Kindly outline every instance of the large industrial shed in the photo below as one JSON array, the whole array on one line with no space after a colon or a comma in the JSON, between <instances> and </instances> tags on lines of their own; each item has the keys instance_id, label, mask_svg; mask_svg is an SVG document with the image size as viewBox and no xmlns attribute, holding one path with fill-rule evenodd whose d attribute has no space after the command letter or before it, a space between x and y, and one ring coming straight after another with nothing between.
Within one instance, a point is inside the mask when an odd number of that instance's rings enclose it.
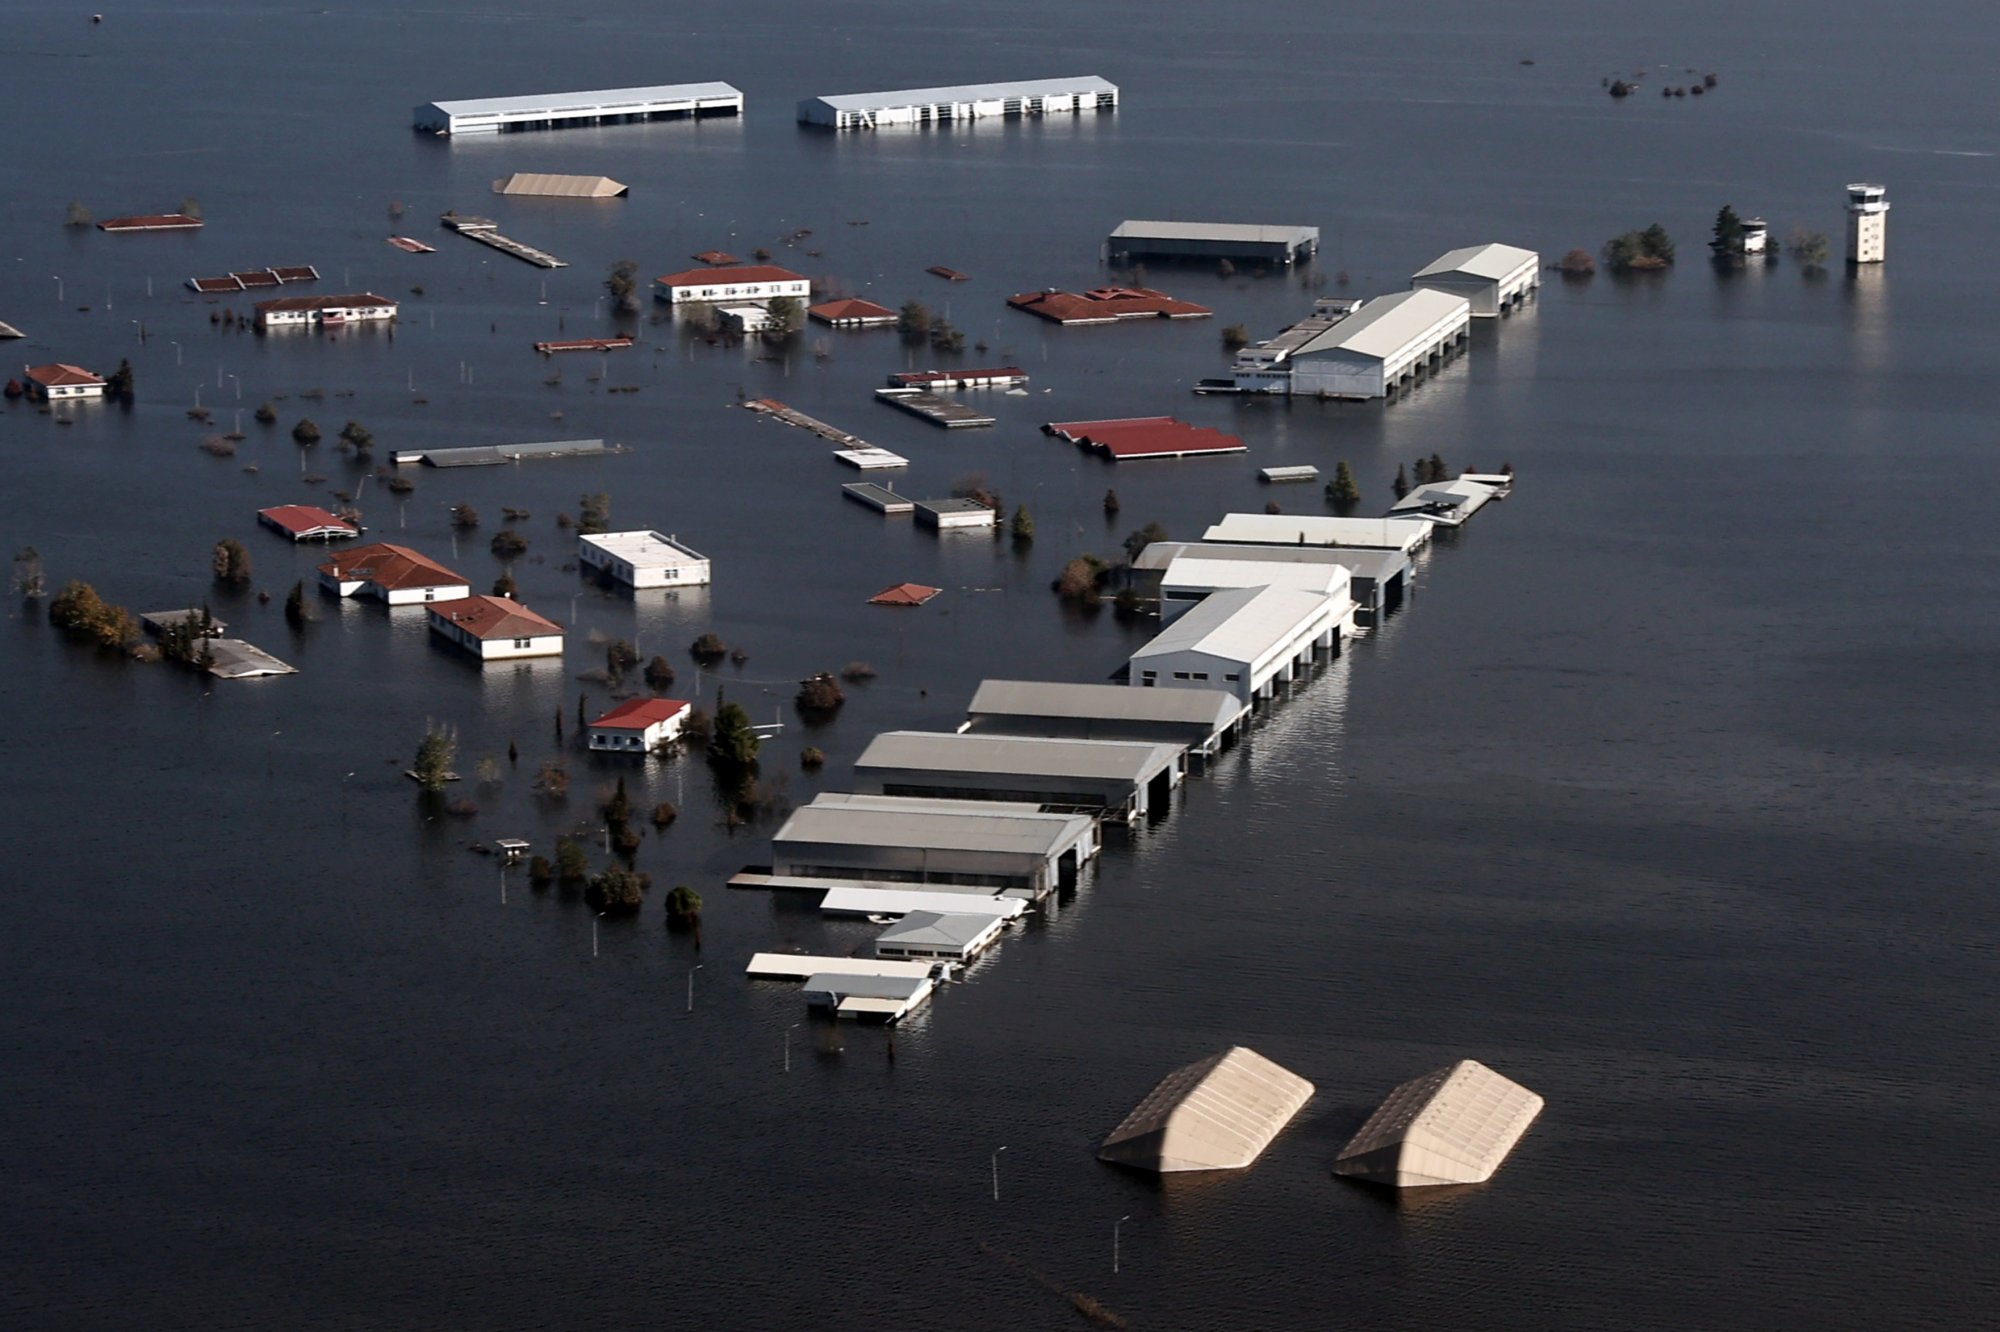
<instances>
[{"instance_id":1,"label":"large industrial shed","mask_svg":"<svg viewBox=\"0 0 2000 1332\"><path fill-rule=\"evenodd\" d=\"M1136 687L1218 687L1231 691L1247 705L1269 694L1273 684L1291 680L1298 668L1309 662L1314 648L1338 649L1339 638L1350 621L1354 603L1292 588L1266 586L1218 591L1184 614L1131 656L1129 684Z\"/></svg>"},{"instance_id":2,"label":"large industrial shed","mask_svg":"<svg viewBox=\"0 0 2000 1332\"><path fill-rule=\"evenodd\" d=\"M1314 515L1231 513L1204 531L1203 542L1258 545L1345 547L1394 550L1408 554L1428 543L1433 525L1417 518L1367 518Z\"/></svg>"},{"instance_id":3,"label":"large industrial shed","mask_svg":"<svg viewBox=\"0 0 2000 1332\"><path fill-rule=\"evenodd\" d=\"M1169 578L1169 572L1183 556L1207 562L1234 561L1249 566L1268 564L1294 564L1304 566L1338 566L1348 574L1348 593L1356 604L1357 623L1374 625L1382 613L1403 601L1412 565L1409 556L1401 551L1315 545L1270 545L1176 542L1157 542L1149 545L1132 565L1136 573L1158 575L1163 617L1169 614L1167 586L1172 582L1176 601L1196 601L1208 593Z\"/></svg>"},{"instance_id":4,"label":"large industrial shed","mask_svg":"<svg viewBox=\"0 0 2000 1332\"><path fill-rule=\"evenodd\" d=\"M1401 1188L1479 1183L1489 1179L1543 1108L1543 1098L1475 1060L1463 1060L1397 1086L1335 1159L1334 1173Z\"/></svg>"},{"instance_id":5,"label":"large industrial shed","mask_svg":"<svg viewBox=\"0 0 2000 1332\"><path fill-rule=\"evenodd\" d=\"M1212 754L1246 714L1245 704L1235 695L1219 689L1184 689L1143 692L1117 685L1035 681L984 680L968 706L968 719L961 729L974 734L1032 736L1166 743L1197 753Z\"/></svg>"},{"instance_id":6,"label":"large industrial shed","mask_svg":"<svg viewBox=\"0 0 2000 1332\"><path fill-rule=\"evenodd\" d=\"M1106 259L1120 263L1131 259L1240 260L1287 266L1310 258L1317 250L1320 235L1316 227L1169 221L1140 221L1126 220L1110 233L1103 248Z\"/></svg>"},{"instance_id":7,"label":"large industrial shed","mask_svg":"<svg viewBox=\"0 0 2000 1332\"><path fill-rule=\"evenodd\" d=\"M1356 399L1384 398L1401 382L1415 377L1427 364L1441 361L1449 349L1466 340L1471 306L1463 296L1422 288L1371 300L1290 354L1292 395Z\"/></svg>"},{"instance_id":8,"label":"large industrial shed","mask_svg":"<svg viewBox=\"0 0 2000 1332\"><path fill-rule=\"evenodd\" d=\"M1540 261L1537 252L1496 242L1449 251L1415 274L1411 281L1412 288L1438 291L1467 299L1472 317L1496 317L1525 300L1528 293L1540 285Z\"/></svg>"},{"instance_id":9,"label":"large industrial shed","mask_svg":"<svg viewBox=\"0 0 2000 1332\"><path fill-rule=\"evenodd\" d=\"M798 122L841 130L862 130L894 125L925 125L991 117L1014 117L1115 110L1120 96L1117 86L1097 76L1064 78L821 96L798 103Z\"/></svg>"},{"instance_id":10,"label":"large industrial shed","mask_svg":"<svg viewBox=\"0 0 2000 1332\"><path fill-rule=\"evenodd\" d=\"M1100 1145L1100 1160L1161 1173L1248 1167L1314 1094L1313 1084L1244 1046L1236 1047L1175 1071L1160 1082Z\"/></svg>"},{"instance_id":11,"label":"large industrial shed","mask_svg":"<svg viewBox=\"0 0 2000 1332\"><path fill-rule=\"evenodd\" d=\"M1027 802L1085 812L1116 820L1139 817L1164 804L1181 776L1181 746L1169 743L1144 743L937 732L893 731L878 735L855 763L854 780L858 791L894 796L964 800Z\"/></svg>"},{"instance_id":12,"label":"large industrial shed","mask_svg":"<svg viewBox=\"0 0 2000 1332\"><path fill-rule=\"evenodd\" d=\"M1343 601L1349 600L1351 579L1348 569L1339 563L1212 557L1198 545L1174 558L1163 572L1160 591L1160 613L1163 623L1169 623L1217 591L1264 586L1290 587Z\"/></svg>"},{"instance_id":13,"label":"large industrial shed","mask_svg":"<svg viewBox=\"0 0 2000 1332\"><path fill-rule=\"evenodd\" d=\"M669 119L742 115L744 94L727 83L712 82L431 102L414 108L414 128L446 135L508 132Z\"/></svg>"},{"instance_id":14,"label":"large industrial shed","mask_svg":"<svg viewBox=\"0 0 2000 1332\"><path fill-rule=\"evenodd\" d=\"M913 799L909 800L823 795L791 815L772 840L773 873L779 876L913 885L1038 897L1071 882L1096 851L1096 821L1087 815L1044 813L1032 805Z\"/></svg>"}]
</instances>

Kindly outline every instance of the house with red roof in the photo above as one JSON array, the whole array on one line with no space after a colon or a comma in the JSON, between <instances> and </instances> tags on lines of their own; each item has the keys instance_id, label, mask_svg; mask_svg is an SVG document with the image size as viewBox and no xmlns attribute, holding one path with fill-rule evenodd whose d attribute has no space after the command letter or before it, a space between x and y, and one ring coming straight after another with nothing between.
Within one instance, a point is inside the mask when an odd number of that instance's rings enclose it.
<instances>
[{"instance_id":1,"label":"house with red roof","mask_svg":"<svg viewBox=\"0 0 2000 1332\"><path fill-rule=\"evenodd\" d=\"M427 608L427 620L431 632L467 650L483 661L562 655L564 633L560 626L507 597L481 595L434 603Z\"/></svg>"},{"instance_id":2,"label":"house with red roof","mask_svg":"<svg viewBox=\"0 0 2000 1332\"><path fill-rule=\"evenodd\" d=\"M804 300L810 297L810 281L798 274L769 264L720 268L704 268L663 275L655 279L653 286L655 298L676 305L690 302L749 303L786 297Z\"/></svg>"},{"instance_id":3,"label":"house with red roof","mask_svg":"<svg viewBox=\"0 0 2000 1332\"><path fill-rule=\"evenodd\" d=\"M322 590L338 597L369 596L393 606L447 601L468 597L471 588L465 578L409 548L391 543L373 543L339 552L318 567Z\"/></svg>"},{"instance_id":4,"label":"house with red roof","mask_svg":"<svg viewBox=\"0 0 2000 1332\"><path fill-rule=\"evenodd\" d=\"M646 753L677 738L691 710L690 702L674 699L649 698L628 700L588 724L588 747L592 750L605 752Z\"/></svg>"},{"instance_id":5,"label":"house with red roof","mask_svg":"<svg viewBox=\"0 0 2000 1332\"><path fill-rule=\"evenodd\" d=\"M1050 289L1010 297L1007 302L1010 306L1058 323L1068 325L1109 323L1127 319L1157 317L1175 319L1208 317L1213 313L1209 308L1170 297L1157 290L1135 287L1103 286L1077 294Z\"/></svg>"},{"instance_id":6,"label":"house with red roof","mask_svg":"<svg viewBox=\"0 0 2000 1332\"><path fill-rule=\"evenodd\" d=\"M319 507L307 505L283 505L257 511L260 523L296 541L342 539L356 536L360 530L357 526Z\"/></svg>"},{"instance_id":7,"label":"house with red roof","mask_svg":"<svg viewBox=\"0 0 2000 1332\"><path fill-rule=\"evenodd\" d=\"M818 322L841 328L860 328L890 326L898 321L897 312L870 301L854 298L829 301L809 307L806 312L809 317Z\"/></svg>"},{"instance_id":8,"label":"house with red roof","mask_svg":"<svg viewBox=\"0 0 2000 1332\"><path fill-rule=\"evenodd\" d=\"M29 397L45 401L102 398L105 393L105 379L81 367L65 363L51 363L24 367L23 382Z\"/></svg>"},{"instance_id":9,"label":"house with red roof","mask_svg":"<svg viewBox=\"0 0 2000 1332\"><path fill-rule=\"evenodd\" d=\"M922 606L941 592L940 588L906 582L886 588L869 598L869 604L886 606L907 607Z\"/></svg>"}]
</instances>

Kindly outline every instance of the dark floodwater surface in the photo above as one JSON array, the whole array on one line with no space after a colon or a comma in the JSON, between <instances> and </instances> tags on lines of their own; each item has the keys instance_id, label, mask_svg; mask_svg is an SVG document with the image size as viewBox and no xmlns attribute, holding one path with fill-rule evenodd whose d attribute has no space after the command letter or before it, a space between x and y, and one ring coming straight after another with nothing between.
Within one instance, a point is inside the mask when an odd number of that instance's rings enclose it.
<instances>
[{"instance_id":1,"label":"dark floodwater surface","mask_svg":"<svg viewBox=\"0 0 2000 1332\"><path fill-rule=\"evenodd\" d=\"M11 827L5 900L0 1320L12 1327L1069 1327L1076 1290L1146 1328L1975 1326L2000 1300L1994 862L2000 554L1992 507L1999 204L1987 6L1699 6L1624 18L1595 6L1024 6L968 16L917 5L407 9L371 3L315 12L273 5L5 12L0 318L27 332L8 357L136 367L137 409L0 410L6 539L137 610L200 600L301 669L294 678L224 685L90 654L21 607L0 634ZM728 835L698 763L623 769L574 754L567 804L528 791L607 635L671 656L708 628L750 653L719 684L786 730L766 751L797 801L831 788L877 730L952 725L982 675L1103 679L1147 630L1061 612L1045 587L1063 560L1155 519L1184 538L1233 507L1319 511L1315 490L1258 487L1256 466L1348 459L1376 507L1399 463L1437 451L1455 466L1516 464L1518 492L1426 558L1409 608L1285 700L1157 826L1117 835L1080 890L897 1032L806 1023L795 991L739 975L756 948L856 949L869 931L721 881L766 850L769 827ZM419 615L329 603L295 636L280 602L317 557L255 529L255 508L353 489L361 474L330 442L350 418L389 448L602 434L629 454L416 477L414 494L360 493L375 532L451 557L450 504L487 516L452 560L484 586L502 505L529 509L523 599L578 626L562 664L482 672L426 640ZM1220 326L1275 330L1320 291L1387 293L1441 249L1497 238L1557 254L1660 220L1683 261L1656 281L1555 282L1436 380L1392 407L1196 400L1185 385L1221 369ZM943 433L869 402L867 389L908 359L890 334L808 336L788 355L708 347L649 324L630 353L548 363L528 343L610 329L595 300L611 260L665 273L701 249L758 247L891 305L917 296L1036 379L988 431ZM1544 1093L1549 1109L1489 1187L1393 1201L1328 1175L1337 1145L1392 1083L1468 1055ZM1099 281L1098 241L1125 216L1316 223L1326 251L1304 279L1156 270L1158 285L1217 309L1195 324L1058 331L1003 307L1010 292ZM1156 1183L1097 1164L1094 1145L1164 1071L1237 1042L1313 1078L1319 1095L1252 1171ZM638 855L655 888L637 923L606 923L464 849L494 835L552 841L618 772L683 814ZM1090 71L1123 85L1115 116L834 138L797 129L791 103L815 93ZM715 77L747 91L747 119L445 142L409 132L407 107L430 98ZM913 458L903 489L936 493L977 472L1038 520L1033 550L927 537L841 500L825 446L731 405L770 393ZM288 262L406 301L394 330L263 338L219 329L186 277ZM1875 272L1712 271L1697 258L1719 205L1840 236L1846 181L1890 186L1889 263ZM554 515L601 488L618 523L676 531L716 560L710 593L635 602L584 588ZM1240 432L1250 456L1111 469L1038 434L1043 419L1160 413ZM462 768L518 742L522 759L470 820L432 819L398 772L429 718L458 728ZM72 197L103 215L168 208L192 193L211 219L200 234L117 237L59 226ZM612 174L633 191L608 205L494 197L489 182L518 169ZM547 275L436 229L446 207L489 213L574 265ZM861 658L880 670L823 729L791 722L792 681ZM209 545L244 539L271 603L210 590ZM659 900L678 881L707 897L703 950L662 930ZM248 437L233 461L200 453L195 394ZM904 578L947 589L917 613L861 604ZM284 428L303 414L330 437L303 465ZM1692 68L1721 78L1703 99L1654 96ZM1599 80L1644 68L1642 95L1616 104ZM437 244L421 257L382 244L392 228Z\"/></svg>"}]
</instances>

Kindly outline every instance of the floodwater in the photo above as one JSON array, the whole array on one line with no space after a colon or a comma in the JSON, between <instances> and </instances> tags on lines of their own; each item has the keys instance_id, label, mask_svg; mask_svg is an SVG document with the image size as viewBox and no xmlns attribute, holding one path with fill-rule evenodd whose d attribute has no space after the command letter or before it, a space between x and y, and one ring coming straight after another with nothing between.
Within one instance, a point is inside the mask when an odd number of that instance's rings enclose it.
<instances>
[{"instance_id":1,"label":"floodwater","mask_svg":"<svg viewBox=\"0 0 2000 1332\"><path fill-rule=\"evenodd\" d=\"M970 16L905 5L529 8L135 6L93 27L82 12L8 7L0 95L8 136L0 317L28 334L7 356L136 368L139 406L0 410L6 540L137 611L200 601L301 673L229 684L94 655L14 606L0 638L11 827L5 901L0 1319L10 1327L1078 1327L1073 1292L1144 1328L1976 1326L2000 1299L1994 866L2000 534L1984 517L1994 479L1997 182L1987 6L1703 6L1625 16L1580 4L1213 8L1042 4ZM749 656L698 683L786 726L765 752L795 801L830 788L879 729L952 726L981 676L1104 679L1148 630L1061 611L1046 587L1063 560L1154 520L1186 538L1231 508L1321 512L1315 487L1259 487L1257 466L1347 459L1376 508L1398 464L1437 451L1453 466L1515 464L1517 493L1427 556L1408 608L1284 700L1156 826L1118 834L1080 889L895 1033L807 1021L794 989L740 977L752 950L861 948L869 931L721 881L766 853L770 825L728 833L698 762L618 766L555 744L607 636L633 638L698 684L685 644L710 628ZM1660 279L1550 284L1437 379L1392 407L1199 400L1185 386L1222 368L1221 326L1274 332L1322 293L1383 294L1444 248L1498 238L1554 255L1660 220L1683 257ZM358 492L370 526L490 582L502 506L526 509L522 598L576 628L561 664L481 669L429 642L417 613L325 602L295 635L280 603L318 557L255 528L253 510L359 485L331 437L350 418L390 448L602 435L629 453L500 469L414 472L415 493ZM755 249L892 306L917 297L1035 377L1029 397L991 396L998 428L945 433L868 400L882 373L917 363L889 334L808 333L788 353L710 346L647 322L633 351L542 361L531 341L612 331L596 297L613 259L672 272L697 250ZM1329 1176L1337 1147L1392 1084L1458 1057L1477 1057L1545 1095L1549 1108L1489 1186L1394 1200ZM1252 1171L1159 1183L1096 1163L1094 1145L1166 1070L1240 1042L1313 1079L1319 1093ZM1152 216L1317 224L1322 260L1299 278L1156 269L1156 284L1217 310L1201 323L1060 331L1004 308L1010 292L1102 281L1096 246L1121 218ZM799 131L790 104L813 93L1093 71L1124 88L1116 115L838 138ZM433 98L716 78L746 90L747 118L451 142L409 132L408 107ZM1033 549L925 535L842 500L826 445L733 406L768 393L912 458L899 488L936 495L975 473L1037 519ZM637 855L655 886L637 922L607 922L465 847L594 826L593 793L617 777L682 814ZM186 277L291 262L405 301L395 329L261 337L216 326ZM1719 205L1840 236L1848 180L1890 187L1887 265L1714 273L1699 257ZM634 601L581 583L555 515L602 489L618 524L673 530L716 560L712 591ZM1037 433L1042 420L1164 413L1241 433L1249 455L1113 469ZM423 805L400 773L428 719L457 728L461 770L518 744L521 759L464 820ZM102 215L169 209L189 194L210 219L201 233L121 237L60 227L72 197ZM489 182L516 170L610 173L633 191L611 203L496 198ZM788 709L794 681L857 659L878 668L831 725L803 730ZM573 264L548 275L436 228L446 208L485 213ZM245 540L269 603L209 586L210 545ZM662 929L660 898L683 881L706 897L702 947ZM947 589L919 612L862 604L905 578ZM559 754L574 777L566 803L535 798L529 776ZM1691 69L1720 78L1707 97L1660 98ZM195 446L243 412L234 460ZM486 518L455 550L446 508L462 502ZM285 427L305 415L328 439L302 460ZM1645 69L1640 96L1614 103L1599 80ZM395 230L438 247L411 257L382 243Z\"/></svg>"}]
</instances>

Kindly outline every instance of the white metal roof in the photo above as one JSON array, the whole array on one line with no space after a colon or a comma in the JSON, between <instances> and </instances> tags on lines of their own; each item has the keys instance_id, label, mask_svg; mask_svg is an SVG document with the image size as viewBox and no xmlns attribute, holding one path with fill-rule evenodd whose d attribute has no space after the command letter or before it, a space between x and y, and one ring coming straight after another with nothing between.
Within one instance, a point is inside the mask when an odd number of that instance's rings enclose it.
<instances>
[{"instance_id":1,"label":"white metal roof","mask_svg":"<svg viewBox=\"0 0 2000 1332\"><path fill-rule=\"evenodd\" d=\"M1316 621L1332 622L1334 603L1327 595L1286 587L1258 586L1217 591L1177 619L1130 657L1134 664L1181 652L1198 652L1231 661L1253 664Z\"/></svg>"},{"instance_id":2,"label":"white metal roof","mask_svg":"<svg viewBox=\"0 0 2000 1332\"><path fill-rule=\"evenodd\" d=\"M1489 1179L1544 1106L1543 1098L1476 1061L1463 1060L1397 1086L1335 1159L1334 1172L1401 1187L1478 1183Z\"/></svg>"},{"instance_id":3,"label":"white metal roof","mask_svg":"<svg viewBox=\"0 0 2000 1332\"><path fill-rule=\"evenodd\" d=\"M917 911L906 914L900 922L886 929L877 939L877 947L886 944L904 946L914 945L951 947L961 949L978 945L1000 929L1000 918L990 914L957 912L945 913ZM906 963L901 965L925 966L921 963Z\"/></svg>"},{"instance_id":4,"label":"white metal roof","mask_svg":"<svg viewBox=\"0 0 2000 1332\"><path fill-rule=\"evenodd\" d=\"M1265 244L1285 243L1292 246L1317 242L1319 234L1317 227L1281 225L1212 223L1204 222L1126 220L1109 234L1112 239L1136 238L1166 240L1186 240Z\"/></svg>"},{"instance_id":5,"label":"white metal roof","mask_svg":"<svg viewBox=\"0 0 2000 1332\"><path fill-rule=\"evenodd\" d=\"M1408 551L1420 545L1429 537L1431 525L1415 518L1362 518L1314 515L1231 513L1204 532L1203 541L1235 544L1355 547Z\"/></svg>"},{"instance_id":6,"label":"white metal roof","mask_svg":"<svg viewBox=\"0 0 2000 1332\"><path fill-rule=\"evenodd\" d=\"M862 998L908 1000L919 996L931 987L927 976L895 976L860 974L842 971L816 974L807 978L803 985L804 992Z\"/></svg>"},{"instance_id":7,"label":"white metal roof","mask_svg":"<svg viewBox=\"0 0 2000 1332\"><path fill-rule=\"evenodd\" d=\"M1410 566L1408 557L1398 550L1324 546L1231 544L1207 542L1162 542L1150 544L1134 563L1134 569L1166 571L1184 556L1207 561L1312 565L1334 565L1347 569L1354 578L1384 579Z\"/></svg>"},{"instance_id":8,"label":"white metal roof","mask_svg":"<svg viewBox=\"0 0 2000 1332\"><path fill-rule=\"evenodd\" d=\"M1456 525L1476 512L1498 493L1500 486L1460 477L1451 481L1418 485L1390 507L1390 514L1403 514ZM1423 511L1441 508L1447 512L1435 515Z\"/></svg>"},{"instance_id":9,"label":"white metal roof","mask_svg":"<svg viewBox=\"0 0 2000 1332\"><path fill-rule=\"evenodd\" d=\"M962 807L948 812L919 804L903 808L880 808L849 804L811 804L795 810L776 834L775 841L999 854L1050 856L1090 830L1091 820L1086 816L1018 812L982 802L950 802Z\"/></svg>"},{"instance_id":10,"label":"white metal roof","mask_svg":"<svg viewBox=\"0 0 2000 1332\"><path fill-rule=\"evenodd\" d=\"M1458 274L1499 281L1513 276L1525 267L1531 270L1539 266L1539 255L1534 251L1498 242L1455 249L1447 252L1412 276L1419 278Z\"/></svg>"},{"instance_id":11,"label":"white metal roof","mask_svg":"<svg viewBox=\"0 0 2000 1332\"><path fill-rule=\"evenodd\" d=\"M1138 784L1175 763L1183 746L1161 743L1030 737L950 732L893 731L877 735L856 762L856 771L879 768L989 775L1043 775Z\"/></svg>"},{"instance_id":12,"label":"white metal roof","mask_svg":"<svg viewBox=\"0 0 2000 1332\"><path fill-rule=\"evenodd\" d=\"M1009 98L1072 94L1117 93L1117 86L1098 76L1073 77L935 87L852 94L821 95L814 99L836 110L859 111L902 108L943 103L962 103L1004 100Z\"/></svg>"},{"instance_id":13,"label":"white metal roof","mask_svg":"<svg viewBox=\"0 0 2000 1332\"><path fill-rule=\"evenodd\" d=\"M968 707L969 715L991 714L1146 723L1201 725L1213 733L1230 724L1244 710L1241 700L1226 691L1211 689L1136 690L1118 685L1034 681L983 680Z\"/></svg>"},{"instance_id":14,"label":"white metal roof","mask_svg":"<svg viewBox=\"0 0 2000 1332\"><path fill-rule=\"evenodd\" d=\"M753 955L744 973L754 978L803 980L813 975L844 974L916 977L928 975L932 964L927 962L761 952Z\"/></svg>"},{"instance_id":15,"label":"white metal roof","mask_svg":"<svg viewBox=\"0 0 2000 1332\"><path fill-rule=\"evenodd\" d=\"M1347 316L1293 352L1293 358L1336 351L1345 351L1380 359L1390 359L1443 323L1461 317L1470 319L1470 304L1464 297L1441 291L1420 288L1369 299L1360 310Z\"/></svg>"},{"instance_id":16,"label":"white metal roof","mask_svg":"<svg viewBox=\"0 0 2000 1332\"><path fill-rule=\"evenodd\" d=\"M609 114L635 112L649 104L742 97L741 91L724 82L694 83L481 98L433 102L429 104L447 115L462 117L493 115L604 113Z\"/></svg>"},{"instance_id":17,"label":"white metal roof","mask_svg":"<svg viewBox=\"0 0 2000 1332\"><path fill-rule=\"evenodd\" d=\"M986 914L1008 921L1025 913L1028 903L1019 897L986 896L971 892L961 893L856 886L828 889L820 904L821 913L832 915L877 915L904 916L912 912L923 911L945 914Z\"/></svg>"},{"instance_id":18,"label":"white metal roof","mask_svg":"<svg viewBox=\"0 0 2000 1332\"><path fill-rule=\"evenodd\" d=\"M705 562L707 558L673 537L649 530L581 535L579 541L632 564L636 568L660 568L681 567L693 563Z\"/></svg>"},{"instance_id":19,"label":"white metal roof","mask_svg":"<svg viewBox=\"0 0 2000 1332\"><path fill-rule=\"evenodd\" d=\"M1161 1172L1238 1168L1249 1166L1314 1093L1314 1085L1244 1046L1232 1049L1177 1070L1161 1081L1101 1144L1099 1156L1103 1160Z\"/></svg>"},{"instance_id":20,"label":"white metal roof","mask_svg":"<svg viewBox=\"0 0 2000 1332\"><path fill-rule=\"evenodd\" d=\"M1291 587L1331 596L1346 597L1350 582L1349 570L1338 563L1247 559L1210 558L1198 547L1171 561L1163 574L1162 587L1217 590L1261 586ZM1263 548L1268 551L1285 548Z\"/></svg>"}]
</instances>

